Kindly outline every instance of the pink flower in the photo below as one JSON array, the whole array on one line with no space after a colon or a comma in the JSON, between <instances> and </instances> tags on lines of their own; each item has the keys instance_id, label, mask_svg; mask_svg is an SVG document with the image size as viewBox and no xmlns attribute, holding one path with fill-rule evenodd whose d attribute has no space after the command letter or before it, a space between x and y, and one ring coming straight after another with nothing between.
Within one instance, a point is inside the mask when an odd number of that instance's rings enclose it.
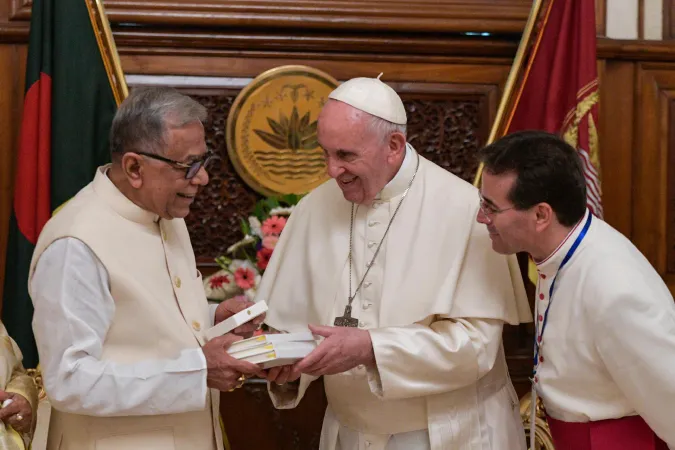
<instances>
[{"instance_id":1,"label":"pink flower","mask_svg":"<svg viewBox=\"0 0 675 450\"><path fill-rule=\"evenodd\" d=\"M211 289L215 289L220 288L225 284L229 284L230 280L228 276L226 275L219 275L221 276L216 276L212 277L209 281Z\"/></svg>"},{"instance_id":2,"label":"pink flower","mask_svg":"<svg viewBox=\"0 0 675 450\"><path fill-rule=\"evenodd\" d=\"M274 235L266 235L262 240L262 246L265 248L273 250L275 247L279 239L279 237Z\"/></svg>"},{"instance_id":3,"label":"pink flower","mask_svg":"<svg viewBox=\"0 0 675 450\"><path fill-rule=\"evenodd\" d=\"M268 248L263 247L258 251L256 255L257 259L257 265L260 270L264 270L267 266L271 257L273 250Z\"/></svg>"},{"instance_id":4,"label":"pink flower","mask_svg":"<svg viewBox=\"0 0 675 450\"><path fill-rule=\"evenodd\" d=\"M254 271L248 268L244 267L240 267L235 271L234 275L237 286L244 290L253 288L255 284L255 275Z\"/></svg>"},{"instance_id":5,"label":"pink flower","mask_svg":"<svg viewBox=\"0 0 675 450\"><path fill-rule=\"evenodd\" d=\"M262 230L265 235L280 235L282 231L286 224L286 218L278 216L272 216L265 220L262 225Z\"/></svg>"}]
</instances>

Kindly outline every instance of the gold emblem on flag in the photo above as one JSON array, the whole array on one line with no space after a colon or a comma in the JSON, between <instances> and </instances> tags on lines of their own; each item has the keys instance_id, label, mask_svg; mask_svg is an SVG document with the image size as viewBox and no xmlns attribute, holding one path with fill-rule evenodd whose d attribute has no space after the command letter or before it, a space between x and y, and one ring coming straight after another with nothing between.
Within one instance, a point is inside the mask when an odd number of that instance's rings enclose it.
<instances>
[{"instance_id":1,"label":"gold emblem on flag","mask_svg":"<svg viewBox=\"0 0 675 450\"><path fill-rule=\"evenodd\" d=\"M328 179L322 150L317 141L317 123L318 115L329 94L338 84L336 80L324 72L305 66L282 66L265 72L252 81L236 98L227 121L226 138L229 156L237 172L250 187L264 195L273 195L308 192Z\"/></svg>"}]
</instances>

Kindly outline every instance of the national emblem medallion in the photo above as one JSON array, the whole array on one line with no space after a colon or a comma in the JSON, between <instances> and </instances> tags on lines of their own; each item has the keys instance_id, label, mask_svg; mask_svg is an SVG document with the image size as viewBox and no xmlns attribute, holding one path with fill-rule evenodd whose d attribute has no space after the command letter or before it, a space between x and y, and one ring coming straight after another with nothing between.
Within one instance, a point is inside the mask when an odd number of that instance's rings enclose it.
<instances>
[{"instance_id":1,"label":"national emblem medallion","mask_svg":"<svg viewBox=\"0 0 675 450\"><path fill-rule=\"evenodd\" d=\"M282 66L265 72L252 81L236 98L227 122L227 140L228 154L237 172L247 184L263 195L301 194L310 191L328 179L322 151L317 141L317 121L318 115L329 94L338 84L336 80L319 70L304 66Z\"/></svg>"}]
</instances>

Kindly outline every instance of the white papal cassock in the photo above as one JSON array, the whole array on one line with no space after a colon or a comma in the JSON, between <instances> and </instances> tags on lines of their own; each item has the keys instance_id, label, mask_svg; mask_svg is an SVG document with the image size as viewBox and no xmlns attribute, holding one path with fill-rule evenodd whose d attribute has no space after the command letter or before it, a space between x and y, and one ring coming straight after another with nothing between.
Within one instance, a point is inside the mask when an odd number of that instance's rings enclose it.
<instances>
[{"instance_id":1,"label":"white papal cassock","mask_svg":"<svg viewBox=\"0 0 675 450\"><path fill-rule=\"evenodd\" d=\"M500 337L504 323L517 324L531 319L516 259L494 254L487 231L475 222L478 205L477 189L420 156L419 172L353 305L353 315L359 319L359 327L370 331L377 365L374 369L359 367L341 374L324 377L328 404L322 432L321 449L464 449L469 450L520 449L525 447L517 397L508 375ZM267 300L270 308L265 322L280 331L305 330L308 324L332 325L335 317L342 315L348 298L348 259L351 203L345 200L335 181L331 179L304 198L294 211L275 250L260 287L258 298ZM371 206L359 205L355 217L353 290L361 279L417 166L417 153L408 144L402 168ZM293 408L299 403L313 377L303 376L298 385L270 386L270 393L276 408Z\"/></svg>"},{"instance_id":2,"label":"white papal cassock","mask_svg":"<svg viewBox=\"0 0 675 450\"><path fill-rule=\"evenodd\" d=\"M587 423L640 415L657 435L674 449L675 445L675 323L675 304L667 286L645 258L630 241L603 221L593 217L585 236L572 256L559 273L558 268L582 230L590 212L586 215L554 253L538 265L539 277L536 308L542 359L537 370L535 385L549 416L562 422ZM542 322L550 301L550 306L545 329ZM607 446L597 445L591 448L618 448L610 442ZM551 282L556 279L551 303Z\"/></svg>"}]
</instances>

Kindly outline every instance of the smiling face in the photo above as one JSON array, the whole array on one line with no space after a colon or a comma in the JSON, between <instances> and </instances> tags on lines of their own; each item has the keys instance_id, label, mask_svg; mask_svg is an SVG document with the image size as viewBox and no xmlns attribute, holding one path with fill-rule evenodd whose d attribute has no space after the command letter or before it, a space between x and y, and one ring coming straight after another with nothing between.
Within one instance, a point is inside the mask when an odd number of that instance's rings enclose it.
<instances>
[{"instance_id":1,"label":"smiling face","mask_svg":"<svg viewBox=\"0 0 675 450\"><path fill-rule=\"evenodd\" d=\"M476 218L478 222L486 225L492 242L493 250L501 254L512 254L523 251L530 252L533 240L540 230L537 226L537 219L536 212L531 210L519 210L515 208L509 197L512 188L516 180L516 174L512 172L499 175L492 174L488 171L484 171L481 178L481 191L482 203Z\"/></svg>"},{"instance_id":2,"label":"smiling face","mask_svg":"<svg viewBox=\"0 0 675 450\"><path fill-rule=\"evenodd\" d=\"M186 169L177 168L166 162L133 153L124 154L124 160L132 158L136 161L124 161L123 166L135 167L136 176L131 178L130 183L136 190L136 198L143 208L158 215L163 219L184 218L189 214L190 207L201 186L205 186L209 179L206 169L202 167L192 179L186 179ZM172 160L188 164L203 157L206 152L204 129L201 123L197 121L180 127L168 128L165 137L165 151L160 155Z\"/></svg>"},{"instance_id":3,"label":"smiling face","mask_svg":"<svg viewBox=\"0 0 675 450\"><path fill-rule=\"evenodd\" d=\"M324 152L328 175L336 180L346 200L359 204L369 204L394 176L400 167L405 151L405 137L399 132L385 138L369 126L372 120L370 115L342 102L329 100L321 111L318 123L318 141Z\"/></svg>"}]
</instances>

